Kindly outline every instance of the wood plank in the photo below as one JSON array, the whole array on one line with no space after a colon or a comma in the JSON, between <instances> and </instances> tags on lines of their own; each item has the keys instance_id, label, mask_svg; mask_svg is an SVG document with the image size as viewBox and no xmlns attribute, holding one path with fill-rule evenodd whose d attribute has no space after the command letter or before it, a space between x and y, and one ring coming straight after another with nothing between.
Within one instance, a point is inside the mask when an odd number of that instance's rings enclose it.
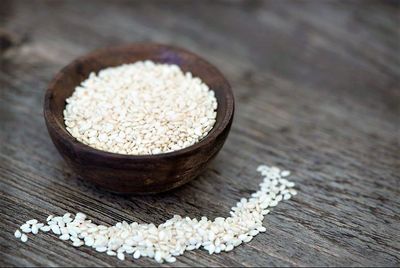
<instances>
[{"instance_id":1,"label":"wood plank","mask_svg":"<svg viewBox=\"0 0 400 268\"><path fill-rule=\"evenodd\" d=\"M284 167L292 171L299 193L295 198L278 206L265 220L266 232L231 252L209 256L205 251L194 251L179 257L175 266L398 266L400 262L400 176L400 91L398 87L400 80L400 5L394 1L201 1L197 2L99 1L95 3L67 1L0 1L0 39L4 45L0 51L0 204L3 219L0 223L0 266L112 266L121 265L148 266L157 264L149 259L120 261L87 248L76 249L50 235L42 234L23 244L14 239L13 232L23 221L33 218L43 219L47 214L82 211L97 223L110 224L123 220L160 223L175 214L196 217L204 215L210 217L227 216L229 209L240 198L248 195L257 188L260 178L255 170L258 164L267 163ZM230 135L222 151L203 175L179 189L159 195L122 197L105 192L77 178L64 163L49 139L42 116L44 91L48 82L59 69L76 57L98 47L136 41L154 41L174 44L194 51L218 66L232 84L237 102L235 118Z\"/></svg>"}]
</instances>

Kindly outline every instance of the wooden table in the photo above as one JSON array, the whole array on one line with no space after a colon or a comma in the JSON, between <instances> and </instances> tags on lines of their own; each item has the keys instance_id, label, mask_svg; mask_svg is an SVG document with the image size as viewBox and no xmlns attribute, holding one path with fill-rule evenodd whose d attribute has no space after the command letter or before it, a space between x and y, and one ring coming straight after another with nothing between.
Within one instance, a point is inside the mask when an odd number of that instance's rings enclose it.
<instances>
[{"instance_id":1,"label":"wooden table","mask_svg":"<svg viewBox=\"0 0 400 268\"><path fill-rule=\"evenodd\" d=\"M32 218L43 219L49 214L83 211L96 223L113 224L121 220L160 223L175 214L193 217L207 216L211 218L225 216L238 199L256 190L261 179L255 167L265 163L291 169L299 193L293 200L280 203L265 219L266 232L231 252L213 255L201 250L193 251L179 257L174 265L239 266L361 266L400 266L400 260L400 120L400 6L398 1L170 1L157 2L138 1L0 1L0 94L0 209L0 266L77 266L156 265L155 261L145 258L121 261L85 247L77 249L49 234L37 235L24 244L14 238L13 232L21 223ZM179 189L159 195L122 197L102 191L75 177L58 154L47 133L42 114L43 97L47 84L57 71L76 57L99 47L139 41L153 41L178 45L198 53L220 68L233 86L237 107L232 130L222 151L203 175Z\"/></svg>"}]
</instances>

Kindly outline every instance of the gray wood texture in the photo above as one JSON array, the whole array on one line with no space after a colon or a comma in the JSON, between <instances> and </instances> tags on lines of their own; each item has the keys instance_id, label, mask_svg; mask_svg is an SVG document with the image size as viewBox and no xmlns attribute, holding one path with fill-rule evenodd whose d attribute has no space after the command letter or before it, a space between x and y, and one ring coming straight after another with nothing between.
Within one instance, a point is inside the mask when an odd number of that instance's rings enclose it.
<instances>
[{"instance_id":1,"label":"gray wood texture","mask_svg":"<svg viewBox=\"0 0 400 268\"><path fill-rule=\"evenodd\" d=\"M209 256L205 251L196 250L179 257L173 265L182 266L400 266L400 260L400 47L400 1L93 1L2 1L0 5L0 195L0 266L149 266L158 264L147 258L121 261L84 247L77 249L49 234L37 235L24 244L14 238L13 232L23 222L32 218L43 219L49 214L81 211L89 215L96 223L113 224L120 220L160 223L175 214L196 217L228 216L229 209L241 197L246 196L257 188L261 178L255 170L258 164L266 163L291 169L299 193L295 198L279 205L265 219L266 232L231 252ZM232 130L223 149L204 174L190 183L176 190L158 195L122 197L104 192L75 177L58 154L47 133L42 112L43 97L48 82L57 71L76 57L99 47L139 41L153 41L172 44L192 50L216 65L232 83L237 105Z\"/></svg>"}]
</instances>

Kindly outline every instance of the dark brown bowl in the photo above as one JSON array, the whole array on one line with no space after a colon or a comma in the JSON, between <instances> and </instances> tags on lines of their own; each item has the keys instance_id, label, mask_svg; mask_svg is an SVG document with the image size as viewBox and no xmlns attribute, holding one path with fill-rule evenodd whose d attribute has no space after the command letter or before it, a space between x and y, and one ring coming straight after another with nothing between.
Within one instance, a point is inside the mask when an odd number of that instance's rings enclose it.
<instances>
[{"instance_id":1,"label":"dark brown bowl","mask_svg":"<svg viewBox=\"0 0 400 268\"><path fill-rule=\"evenodd\" d=\"M118 193L154 193L166 191L177 187L191 180L200 174L221 149L228 135L233 118L234 110L234 99L230 85L217 68L198 56L186 50L171 46L151 43L147 44L135 44L124 46L101 49L75 60L60 71L51 82L46 92L44 106L44 115L49 134L58 151L77 175L107 190ZM107 67L130 63L142 60L151 60L155 62L177 64L182 70L187 71L200 78L214 91L218 102L217 117L214 127L205 138L192 146L177 151L155 155L123 155L97 150L78 141L67 132L64 122L63 113L66 98L71 96L76 86L86 79L91 72L96 72Z\"/></svg>"}]
</instances>

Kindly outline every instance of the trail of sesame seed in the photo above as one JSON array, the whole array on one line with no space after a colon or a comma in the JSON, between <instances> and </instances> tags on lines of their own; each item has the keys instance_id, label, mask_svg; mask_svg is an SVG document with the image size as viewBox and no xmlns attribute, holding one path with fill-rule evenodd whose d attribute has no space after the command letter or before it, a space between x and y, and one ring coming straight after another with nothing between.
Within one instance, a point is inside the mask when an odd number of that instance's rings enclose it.
<instances>
[{"instance_id":1,"label":"trail of sesame seed","mask_svg":"<svg viewBox=\"0 0 400 268\"><path fill-rule=\"evenodd\" d=\"M261 165L257 169L264 177L258 191L253 193L249 199L243 198L230 210L230 218L217 217L212 221L203 216L200 220L177 215L158 226L152 224L140 224L136 222L129 224L125 221L120 222L113 226L109 227L92 223L85 214L78 212L74 217L70 212L60 216L49 215L46 220L47 224L40 223L35 219L29 220L14 232L15 237L23 242L27 242L28 238L27 234L37 235L39 231L46 232L51 232L58 236L60 240L71 241L74 247L88 246L93 248L98 252L117 257L120 260L125 260L125 257L130 255L134 260L143 257L154 258L158 263L167 262L171 263L176 261L177 256L184 254L184 252L202 248L211 254L230 251L241 244L250 242L253 237L267 230L262 224L265 215L282 200L287 200L297 194L293 183L285 179L290 175L290 171L282 170L278 168Z\"/></svg>"}]
</instances>

